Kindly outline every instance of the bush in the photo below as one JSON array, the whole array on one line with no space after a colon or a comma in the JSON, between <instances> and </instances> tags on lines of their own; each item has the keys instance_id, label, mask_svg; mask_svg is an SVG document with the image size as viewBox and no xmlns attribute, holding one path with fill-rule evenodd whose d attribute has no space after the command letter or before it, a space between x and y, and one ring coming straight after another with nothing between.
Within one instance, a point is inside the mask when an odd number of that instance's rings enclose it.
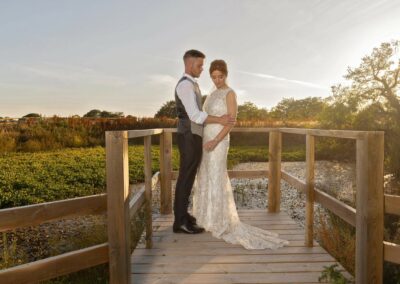
<instances>
[{"instance_id":1,"label":"bush","mask_svg":"<svg viewBox=\"0 0 400 284\"><path fill-rule=\"evenodd\" d=\"M15 137L12 136L8 134L1 132L0 133L0 146L1 152L5 153L12 152L16 151L17 145Z\"/></svg>"},{"instance_id":2,"label":"bush","mask_svg":"<svg viewBox=\"0 0 400 284\"><path fill-rule=\"evenodd\" d=\"M334 214L328 210L326 210L326 214L319 214L319 225L316 230L317 239L321 242L321 246L325 248L332 256L340 262L347 271L354 275L355 267L355 228L348 224L339 217ZM322 216L327 216L326 221Z\"/></svg>"}]
</instances>

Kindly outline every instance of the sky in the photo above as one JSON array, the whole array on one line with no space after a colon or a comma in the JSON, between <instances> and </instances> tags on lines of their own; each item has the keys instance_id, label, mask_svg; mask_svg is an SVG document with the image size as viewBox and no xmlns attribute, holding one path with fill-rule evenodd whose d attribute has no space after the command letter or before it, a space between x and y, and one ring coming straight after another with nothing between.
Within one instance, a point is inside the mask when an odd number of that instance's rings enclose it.
<instances>
[{"instance_id":1,"label":"sky","mask_svg":"<svg viewBox=\"0 0 400 284\"><path fill-rule=\"evenodd\" d=\"M348 67L358 67L362 58L383 42L400 39L400 1L394 0L224 0L216 1L170 0L116 1L94 0L1 0L0 5L0 117L19 117L33 112L48 116L57 115L62 116L83 115L93 108L143 117L153 116L164 103L174 99L174 87L184 71L182 57L187 49L197 49L206 54L204 70L198 81L203 94L209 94L214 88L208 73L209 63L215 59L225 59L229 69L228 84L236 91L239 104L249 101L261 107L271 108L284 98L300 99L312 96L325 97L330 96L330 86L343 82Z\"/></svg>"}]
</instances>

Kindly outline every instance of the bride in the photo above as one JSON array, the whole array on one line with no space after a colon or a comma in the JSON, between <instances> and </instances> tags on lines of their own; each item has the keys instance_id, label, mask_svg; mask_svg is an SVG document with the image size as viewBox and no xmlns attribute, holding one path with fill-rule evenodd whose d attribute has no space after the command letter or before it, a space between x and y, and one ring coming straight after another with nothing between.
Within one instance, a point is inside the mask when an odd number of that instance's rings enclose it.
<instances>
[{"instance_id":1,"label":"bride","mask_svg":"<svg viewBox=\"0 0 400 284\"><path fill-rule=\"evenodd\" d=\"M193 214L196 218L199 225L203 227L215 237L224 239L227 243L239 244L248 249L275 249L288 244L288 241L279 239L277 234L243 223L239 219L227 170L227 157L229 146L229 133L233 126L225 126L217 124L206 124L203 134L204 148L205 149L197 176L193 199ZM211 115L220 116L226 114L236 117L237 113L236 93L227 85L226 80L228 72L226 63L222 60L216 60L211 63L209 72L216 89L207 98L204 104L204 111Z\"/></svg>"}]
</instances>

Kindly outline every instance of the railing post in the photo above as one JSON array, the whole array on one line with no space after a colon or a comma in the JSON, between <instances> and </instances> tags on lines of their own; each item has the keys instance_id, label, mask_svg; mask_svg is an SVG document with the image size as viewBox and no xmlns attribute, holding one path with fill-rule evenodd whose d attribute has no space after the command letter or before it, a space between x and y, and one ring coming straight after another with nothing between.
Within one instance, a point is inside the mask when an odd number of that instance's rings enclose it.
<instances>
[{"instance_id":1,"label":"railing post","mask_svg":"<svg viewBox=\"0 0 400 284\"><path fill-rule=\"evenodd\" d=\"M281 176L281 161L282 135L279 131L275 130L269 133L269 155L268 159L269 163L268 186L268 212L280 212L280 204L281 194L280 190Z\"/></svg>"},{"instance_id":2,"label":"railing post","mask_svg":"<svg viewBox=\"0 0 400 284\"><path fill-rule=\"evenodd\" d=\"M363 284L368 283L381 284L383 281L383 240L384 218L384 210L383 173L384 149L384 138L383 133L375 132L365 133L365 138L357 140L357 149L356 153L357 159L357 177L356 212L356 262L355 271L357 284Z\"/></svg>"},{"instance_id":3,"label":"railing post","mask_svg":"<svg viewBox=\"0 0 400 284\"><path fill-rule=\"evenodd\" d=\"M145 176L145 197L146 201L145 208L145 212L146 234L146 248L152 248L152 163L151 158L152 160L151 153L151 136L145 136L144 139L144 162L145 172L144 170Z\"/></svg>"},{"instance_id":4,"label":"railing post","mask_svg":"<svg viewBox=\"0 0 400 284\"><path fill-rule=\"evenodd\" d=\"M112 132L106 132L106 166L107 200L107 219L109 254L110 284L130 284L130 227L128 198L129 192L128 157L128 136L127 131L114 131Z\"/></svg>"},{"instance_id":5,"label":"railing post","mask_svg":"<svg viewBox=\"0 0 400 284\"><path fill-rule=\"evenodd\" d=\"M160 137L160 190L161 188L160 197L160 203L161 207L160 210L161 214L168 214L172 213L172 194L171 187L172 187L171 183L172 163L171 159L172 159L172 132L163 132Z\"/></svg>"},{"instance_id":6,"label":"railing post","mask_svg":"<svg viewBox=\"0 0 400 284\"><path fill-rule=\"evenodd\" d=\"M305 225L306 229L305 234L305 245L309 247L313 247L313 234L314 212L314 175L315 153L315 137L311 135L307 134L306 137L306 214Z\"/></svg>"}]
</instances>

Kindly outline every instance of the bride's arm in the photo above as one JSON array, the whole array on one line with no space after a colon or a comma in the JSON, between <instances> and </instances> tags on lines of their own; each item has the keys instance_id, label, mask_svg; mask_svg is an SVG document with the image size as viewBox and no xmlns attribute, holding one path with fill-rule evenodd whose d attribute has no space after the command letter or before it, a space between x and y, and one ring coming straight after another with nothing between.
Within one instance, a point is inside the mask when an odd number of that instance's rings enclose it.
<instances>
[{"instance_id":1,"label":"bride's arm","mask_svg":"<svg viewBox=\"0 0 400 284\"><path fill-rule=\"evenodd\" d=\"M211 151L217 146L219 142L223 140L223 139L231 130L234 126L234 124L230 124L232 125L226 125L218 134L214 139L204 144L204 148L209 151ZM236 94L232 91L231 91L227 94L226 99L228 115L231 117L236 119L237 113L237 107Z\"/></svg>"}]
</instances>

